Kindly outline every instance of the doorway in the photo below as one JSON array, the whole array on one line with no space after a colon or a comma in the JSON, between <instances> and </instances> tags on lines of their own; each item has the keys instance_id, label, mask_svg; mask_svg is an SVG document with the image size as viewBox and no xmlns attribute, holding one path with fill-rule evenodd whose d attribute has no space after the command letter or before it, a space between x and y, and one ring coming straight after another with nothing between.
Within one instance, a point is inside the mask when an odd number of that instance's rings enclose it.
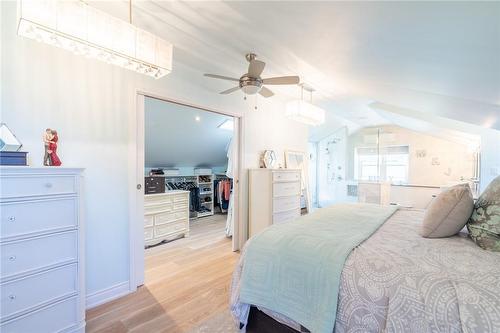
<instances>
[{"instance_id":1,"label":"doorway","mask_svg":"<svg viewBox=\"0 0 500 333\"><path fill-rule=\"evenodd\" d=\"M240 189L239 185L241 152L241 119L239 115L221 112L183 102L142 93L137 94L136 144L135 149L134 180L137 190L132 199L130 230L131 250L130 287L132 291L145 282L146 256L179 246L195 248L213 240L212 234L218 240L225 237L228 251L235 251L239 249L240 227ZM163 213L148 208L149 201L168 197L167 202L161 205L167 211ZM154 194L155 187L164 188L165 194ZM150 179L155 181L161 178L160 184L149 184ZM158 232L153 225L154 221L158 221ZM144 249L153 246L148 250Z\"/></svg>"}]
</instances>

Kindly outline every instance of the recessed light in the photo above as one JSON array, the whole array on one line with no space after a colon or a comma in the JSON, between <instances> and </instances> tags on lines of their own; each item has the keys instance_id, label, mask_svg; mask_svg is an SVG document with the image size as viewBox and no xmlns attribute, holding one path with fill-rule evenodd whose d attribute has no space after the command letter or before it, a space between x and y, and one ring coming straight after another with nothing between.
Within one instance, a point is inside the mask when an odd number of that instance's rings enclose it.
<instances>
[{"instance_id":1,"label":"recessed light","mask_svg":"<svg viewBox=\"0 0 500 333\"><path fill-rule=\"evenodd\" d=\"M228 119L226 120L217 127L221 129L233 131L234 129L234 123L232 119Z\"/></svg>"},{"instance_id":2,"label":"recessed light","mask_svg":"<svg viewBox=\"0 0 500 333\"><path fill-rule=\"evenodd\" d=\"M201 119L199 116L196 116L195 119L195 121L199 122Z\"/></svg>"}]
</instances>

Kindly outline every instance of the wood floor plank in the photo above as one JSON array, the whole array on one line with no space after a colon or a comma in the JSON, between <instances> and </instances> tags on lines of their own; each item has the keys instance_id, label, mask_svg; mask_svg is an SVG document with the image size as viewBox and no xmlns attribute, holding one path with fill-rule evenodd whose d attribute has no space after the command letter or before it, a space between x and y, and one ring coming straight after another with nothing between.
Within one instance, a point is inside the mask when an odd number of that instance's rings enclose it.
<instances>
[{"instance_id":1,"label":"wood floor plank","mask_svg":"<svg viewBox=\"0 0 500 333\"><path fill-rule=\"evenodd\" d=\"M160 332L185 332L211 317L227 309L229 300L229 288L231 275L240 254L231 251L231 239L224 236L226 215L216 215L191 221L191 236L145 250L145 284L134 293L87 311L87 325L86 332L91 333Z\"/></svg>"}]
</instances>

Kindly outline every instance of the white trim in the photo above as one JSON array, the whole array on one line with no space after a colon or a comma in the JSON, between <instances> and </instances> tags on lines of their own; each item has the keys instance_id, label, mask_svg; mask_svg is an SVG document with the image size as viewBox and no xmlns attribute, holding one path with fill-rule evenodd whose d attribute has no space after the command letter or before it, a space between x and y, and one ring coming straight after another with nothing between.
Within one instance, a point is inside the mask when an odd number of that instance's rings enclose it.
<instances>
[{"instance_id":1,"label":"white trim","mask_svg":"<svg viewBox=\"0 0 500 333\"><path fill-rule=\"evenodd\" d=\"M133 103L134 107L135 117L130 117L129 124L129 161L128 165L129 171L129 186L133 189L130 193L129 198L129 292L137 291L137 287L144 284L144 233L143 229L144 217L143 211L144 201L143 191L144 185L144 113L145 97L149 97L168 102L200 109L206 111L228 116L234 117L239 126L234 135L238 142L238 148L237 157L233 163L236 165L233 179L236 184L236 194L238 198L235 202L234 208L237 219L233 233L233 242L232 247L233 251L237 251L246 240L247 234L245 224L242 217L242 187L240 181L243 170L243 158L244 154L243 143L243 115L232 112L221 111L178 100L154 93L136 89ZM136 189L137 185L141 185L139 190Z\"/></svg>"},{"instance_id":2,"label":"white trim","mask_svg":"<svg viewBox=\"0 0 500 333\"><path fill-rule=\"evenodd\" d=\"M87 295L86 300L86 308L87 310L121 297L122 297L132 292L129 289L129 281L125 281L104 289L95 292Z\"/></svg>"}]
</instances>

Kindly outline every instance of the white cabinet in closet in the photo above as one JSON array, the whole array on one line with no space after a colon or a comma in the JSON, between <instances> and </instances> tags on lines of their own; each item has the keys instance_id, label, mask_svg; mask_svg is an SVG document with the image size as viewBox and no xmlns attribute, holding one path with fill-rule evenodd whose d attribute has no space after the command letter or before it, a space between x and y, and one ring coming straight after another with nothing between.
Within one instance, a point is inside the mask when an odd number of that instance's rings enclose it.
<instances>
[{"instance_id":1,"label":"white cabinet in closet","mask_svg":"<svg viewBox=\"0 0 500 333\"><path fill-rule=\"evenodd\" d=\"M189 234L189 191L173 190L164 193L145 195L144 200L144 234L146 246L158 244L166 240L172 240L181 236L187 237Z\"/></svg>"},{"instance_id":2,"label":"white cabinet in closet","mask_svg":"<svg viewBox=\"0 0 500 333\"><path fill-rule=\"evenodd\" d=\"M196 175L196 184L199 189L199 208L197 213L197 217L202 217L214 215L214 198L213 175L212 174L208 175Z\"/></svg>"},{"instance_id":3,"label":"white cabinet in closet","mask_svg":"<svg viewBox=\"0 0 500 333\"><path fill-rule=\"evenodd\" d=\"M249 237L253 236L267 227L273 224L284 223L292 221L301 215L300 205L301 187L301 181L300 170L276 169L251 169L249 172Z\"/></svg>"},{"instance_id":4,"label":"white cabinet in closet","mask_svg":"<svg viewBox=\"0 0 500 333\"><path fill-rule=\"evenodd\" d=\"M1 190L0 194L1 218L0 239L1 257L0 290L1 299L0 314L0 329L1 333L18 332L84 332L85 325L84 246L83 222L81 212L81 193L80 186L82 169L48 167L42 168L18 167L1 167L0 172Z\"/></svg>"}]
</instances>

